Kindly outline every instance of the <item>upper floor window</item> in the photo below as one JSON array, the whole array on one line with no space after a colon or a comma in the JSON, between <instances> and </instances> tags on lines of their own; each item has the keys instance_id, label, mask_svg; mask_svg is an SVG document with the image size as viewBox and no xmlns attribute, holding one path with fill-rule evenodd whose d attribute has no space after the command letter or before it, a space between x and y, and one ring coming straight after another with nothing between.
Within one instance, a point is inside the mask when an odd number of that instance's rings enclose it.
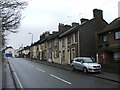
<instances>
[{"instance_id":1,"label":"upper floor window","mask_svg":"<svg viewBox=\"0 0 120 90\"><path fill-rule=\"evenodd\" d=\"M115 39L120 39L120 31L116 31L118 32L115 32Z\"/></svg>"},{"instance_id":2,"label":"upper floor window","mask_svg":"<svg viewBox=\"0 0 120 90\"><path fill-rule=\"evenodd\" d=\"M49 42L48 47L51 48L52 44L51 46L51 42Z\"/></svg>"},{"instance_id":3,"label":"upper floor window","mask_svg":"<svg viewBox=\"0 0 120 90\"><path fill-rule=\"evenodd\" d=\"M71 44L71 40L70 36L66 39L68 40L68 44Z\"/></svg>"},{"instance_id":4,"label":"upper floor window","mask_svg":"<svg viewBox=\"0 0 120 90\"><path fill-rule=\"evenodd\" d=\"M57 58L57 50L55 50L54 53L54 58Z\"/></svg>"},{"instance_id":5,"label":"upper floor window","mask_svg":"<svg viewBox=\"0 0 120 90\"><path fill-rule=\"evenodd\" d=\"M9 51L10 55L12 52L13 51Z\"/></svg>"},{"instance_id":6,"label":"upper floor window","mask_svg":"<svg viewBox=\"0 0 120 90\"><path fill-rule=\"evenodd\" d=\"M55 47L56 45L57 47L57 43L58 43L56 39L54 42Z\"/></svg>"},{"instance_id":7,"label":"upper floor window","mask_svg":"<svg viewBox=\"0 0 120 90\"><path fill-rule=\"evenodd\" d=\"M73 34L71 38L71 42L74 43L75 43L75 34Z\"/></svg>"},{"instance_id":8,"label":"upper floor window","mask_svg":"<svg viewBox=\"0 0 120 90\"><path fill-rule=\"evenodd\" d=\"M65 58L65 51L63 49L62 54L62 59L64 62Z\"/></svg>"},{"instance_id":9,"label":"upper floor window","mask_svg":"<svg viewBox=\"0 0 120 90\"><path fill-rule=\"evenodd\" d=\"M107 35L104 35L102 38L103 42L106 42L107 40Z\"/></svg>"},{"instance_id":10,"label":"upper floor window","mask_svg":"<svg viewBox=\"0 0 120 90\"><path fill-rule=\"evenodd\" d=\"M66 46L65 45L65 41L63 37L62 42L62 47Z\"/></svg>"}]
</instances>

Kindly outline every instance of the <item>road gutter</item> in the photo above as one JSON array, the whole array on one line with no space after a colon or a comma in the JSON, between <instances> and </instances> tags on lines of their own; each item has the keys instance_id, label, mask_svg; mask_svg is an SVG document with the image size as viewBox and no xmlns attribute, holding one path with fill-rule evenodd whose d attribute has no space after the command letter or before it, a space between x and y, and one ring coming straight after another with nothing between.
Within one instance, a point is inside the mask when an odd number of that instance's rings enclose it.
<instances>
[{"instance_id":1,"label":"road gutter","mask_svg":"<svg viewBox=\"0 0 120 90\"><path fill-rule=\"evenodd\" d=\"M24 90L22 85L14 69L12 65L8 59L8 65L9 63L10 70L13 80L15 87L15 89L19 89L20 88L22 90Z\"/></svg>"}]
</instances>

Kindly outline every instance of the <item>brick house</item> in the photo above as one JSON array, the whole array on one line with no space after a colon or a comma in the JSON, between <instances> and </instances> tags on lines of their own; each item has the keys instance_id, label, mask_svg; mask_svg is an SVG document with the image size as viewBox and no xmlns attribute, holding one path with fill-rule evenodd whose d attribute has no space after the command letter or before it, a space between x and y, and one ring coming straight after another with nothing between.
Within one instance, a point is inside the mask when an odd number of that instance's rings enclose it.
<instances>
[{"instance_id":1,"label":"brick house","mask_svg":"<svg viewBox=\"0 0 120 90\"><path fill-rule=\"evenodd\" d=\"M98 9L94 9L93 12L93 18L89 20L87 19L82 18L81 20L81 24L78 28L79 32L79 42L80 44L79 43L80 52L80 56L86 56L96 58L97 46L97 33L99 32L109 24L103 19L103 11Z\"/></svg>"},{"instance_id":2,"label":"brick house","mask_svg":"<svg viewBox=\"0 0 120 90\"><path fill-rule=\"evenodd\" d=\"M96 58L97 46L96 41L97 43L97 33L99 32L109 24L103 19L103 17L102 10L94 9L93 12L93 18L90 20L83 18L81 19L81 23L80 25L78 24L73 23L72 27L65 32L59 36L59 37L61 41L62 42L59 47L62 47L60 46L64 47L59 49L61 50L64 49L64 52L62 53L65 53L64 57L67 62L67 64L70 64L74 57L83 56L92 57ZM63 45L62 43L64 43L65 46L62 46Z\"/></svg>"},{"instance_id":3,"label":"brick house","mask_svg":"<svg viewBox=\"0 0 120 90\"><path fill-rule=\"evenodd\" d=\"M98 56L99 62L104 64L107 63L119 62L120 60L120 17L118 18L117 18L114 20L106 27L100 32L98 34L98 41L99 39L98 46Z\"/></svg>"}]
</instances>

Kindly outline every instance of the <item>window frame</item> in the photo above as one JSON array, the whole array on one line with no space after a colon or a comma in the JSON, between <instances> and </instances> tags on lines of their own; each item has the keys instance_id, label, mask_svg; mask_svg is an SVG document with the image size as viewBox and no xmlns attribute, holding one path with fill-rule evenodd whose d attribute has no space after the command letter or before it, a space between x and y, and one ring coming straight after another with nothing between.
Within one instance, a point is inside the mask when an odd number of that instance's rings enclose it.
<instances>
[{"instance_id":1,"label":"window frame","mask_svg":"<svg viewBox=\"0 0 120 90\"><path fill-rule=\"evenodd\" d=\"M114 31L114 38L115 40L119 40L120 38L119 33L120 35L120 31L116 31L115 33ZM117 38L116 36L117 33Z\"/></svg>"},{"instance_id":2,"label":"window frame","mask_svg":"<svg viewBox=\"0 0 120 90\"><path fill-rule=\"evenodd\" d=\"M107 42L108 40L108 38L106 34L104 35L102 35L102 42ZM106 41L105 39L106 37Z\"/></svg>"}]
</instances>

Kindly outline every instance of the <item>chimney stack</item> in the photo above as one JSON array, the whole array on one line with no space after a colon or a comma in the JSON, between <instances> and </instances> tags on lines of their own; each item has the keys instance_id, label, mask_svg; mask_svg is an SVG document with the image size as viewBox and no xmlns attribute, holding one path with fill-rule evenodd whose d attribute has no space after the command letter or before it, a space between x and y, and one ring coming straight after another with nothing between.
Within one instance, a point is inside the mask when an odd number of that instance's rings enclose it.
<instances>
[{"instance_id":1,"label":"chimney stack","mask_svg":"<svg viewBox=\"0 0 120 90\"><path fill-rule=\"evenodd\" d=\"M72 27L80 25L78 24L80 23L73 22L72 25Z\"/></svg>"},{"instance_id":2,"label":"chimney stack","mask_svg":"<svg viewBox=\"0 0 120 90\"><path fill-rule=\"evenodd\" d=\"M81 24L87 21L89 21L89 19L82 18L80 19L81 23Z\"/></svg>"},{"instance_id":3,"label":"chimney stack","mask_svg":"<svg viewBox=\"0 0 120 90\"><path fill-rule=\"evenodd\" d=\"M59 32L64 32L72 27L70 25L66 25L59 23L58 29L59 27Z\"/></svg>"},{"instance_id":4,"label":"chimney stack","mask_svg":"<svg viewBox=\"0 0 120 90\"><path fill-rule=\"evenodd\" d=\"M97 19L103 19L103 11L99 9L94 9L93 12L93 17Z\"/></svg>"}]
</instances>

